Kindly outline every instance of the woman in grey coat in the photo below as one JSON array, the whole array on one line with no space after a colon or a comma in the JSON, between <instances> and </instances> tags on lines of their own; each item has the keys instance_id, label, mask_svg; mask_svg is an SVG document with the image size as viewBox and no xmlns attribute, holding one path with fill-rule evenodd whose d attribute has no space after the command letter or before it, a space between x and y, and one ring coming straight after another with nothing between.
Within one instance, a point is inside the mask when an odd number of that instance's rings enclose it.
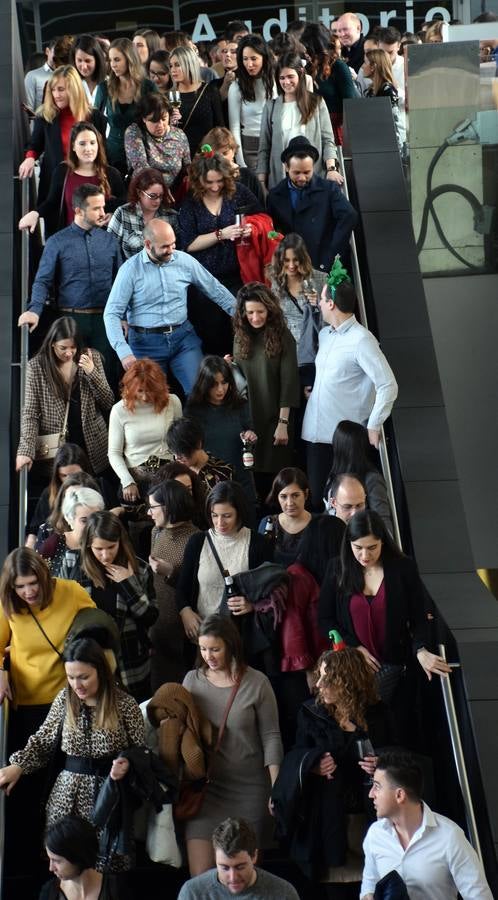
<instances>
[{"instance_id":1,"label":"woman in grey coat","mask_svg":"<svg viewBox=\"0 0 498 900\"><path fill-rule=\"evenodd\" d=\"M276 72L276 78L279 95L276 99L268 99L263 109L257 167L257 178L268 190L280 182L285 175L281 155L293 137L305 136L320 153L315 166L315 174L325 176L342 184L342 178L337 169L337 154L330 117L326 104L319 95L311 93L306 87L305 72L299 55L294 52L287 52L281 57Z\"/></svg>"}]
</instances>

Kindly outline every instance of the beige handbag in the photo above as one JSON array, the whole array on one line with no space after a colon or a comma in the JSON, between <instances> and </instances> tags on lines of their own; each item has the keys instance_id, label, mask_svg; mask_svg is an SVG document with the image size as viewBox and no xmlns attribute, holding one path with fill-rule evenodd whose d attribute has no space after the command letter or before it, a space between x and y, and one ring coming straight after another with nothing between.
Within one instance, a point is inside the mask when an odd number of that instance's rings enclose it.
<instances>
[{"instance_id":1,"label":"beige handbag","mask_svg":"<svg viewBox=\"0 0 498 900\"><path fill-rule=\"evenodd\" d=\"M55 458L58 450L66 441L67 435L67 425L69 410L70 399L68 399L66 405L65 413L61 432L37 436L35 444L35 461L49 460Z\"/></svg>"}]
</instances>

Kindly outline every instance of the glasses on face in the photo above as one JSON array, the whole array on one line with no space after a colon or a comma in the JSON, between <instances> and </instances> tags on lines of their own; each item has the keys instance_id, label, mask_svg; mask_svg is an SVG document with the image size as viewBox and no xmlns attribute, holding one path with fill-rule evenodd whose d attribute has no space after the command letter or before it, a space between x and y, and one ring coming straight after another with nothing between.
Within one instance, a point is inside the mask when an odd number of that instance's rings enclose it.
<instances>
[{"instance_id":1,"label":"glasses on face","mask_svg":"<svg viewBox=\"0 0 498 900\"><path fill-rule=\"evenodd\" d=\"M341 504L336 499L336 506L340 508L345 512L359 511L363 511L366 505L365 502L360 503L356 504Z\"/></svg>"},{"instance_id":2,"label":"glasses on face","mask_svg":"<svg viewBox=\"0 0 498 900\"><path fill-rule=\"evenodd\" d=\"M149 70L149 75L150 77L155 79L155 78L159 79L168 75L169 73L166 71L155 71Z\"/></svg>"},{"instance_id":3,"label":"glasses on face","mask_svg":"<svg viewBox=\"0 0 498 900\"><path fill-rule=\"evenodd\" d=\"M145 195L148 199L153 200L151 201L162 200L163 198L163 193L150 193L142 189L141 193Z\"/></svg>"},{"instance_id":4,"label":"glasses on face","mask_svg":"<svg viewBox=\"0 0 498 900\"><path fill-rule=\"evenodd\" d=\"M157 504L153 505L149 503L148 506L148 510L162 509L163 507L163 505Z\"/></svg>"}]
</instances>

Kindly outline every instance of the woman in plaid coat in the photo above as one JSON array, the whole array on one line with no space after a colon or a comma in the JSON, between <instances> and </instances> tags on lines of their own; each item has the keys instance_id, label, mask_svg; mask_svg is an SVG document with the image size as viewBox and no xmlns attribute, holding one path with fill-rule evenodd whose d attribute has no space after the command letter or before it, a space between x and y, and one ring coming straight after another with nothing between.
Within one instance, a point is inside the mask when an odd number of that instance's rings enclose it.
<instances>
[{"instance_id":1,"label":"woman in plaid coat","mask_svg":"<svg viewBox=\"0 0 498 900\"><path fill-rule=\"evenodd\" d=\"M30 469L35 458L36 437L61 432L61 443L69 441L79 445L87 454L96 475L108 468L107 447L107 427L102 414L113 406L114 396L105 376L101 356L96 350L84 349L75 320L70 317L62 317L54 322L37 354L28 362L25 399L21 422L21 431L16 460L16 471L26 466ZM69 407L65 434L62 434L68 399Z\"/></svg>"}]
</instances>

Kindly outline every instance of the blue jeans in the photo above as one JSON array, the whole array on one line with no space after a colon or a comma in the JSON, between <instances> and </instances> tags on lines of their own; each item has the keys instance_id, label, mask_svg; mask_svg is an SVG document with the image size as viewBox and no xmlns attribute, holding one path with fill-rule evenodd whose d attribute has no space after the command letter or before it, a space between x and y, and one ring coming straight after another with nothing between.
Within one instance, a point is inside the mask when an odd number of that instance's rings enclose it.
<instances>
[{"instance_id":1,"label":"blue jeans","mask_svg":"<svg viewBox=\"0 0 498 900\"><path fill-rule=\"evenodd\" d=\"M190 322L188 320L169 334L140 334L130 327L128 337L128 342L134 356L138 359L148 357L159 364L167 376L169 367L176 378L180 383L186 395L190 393L196 378L200 363L202 359L201 342Z\"/></svg>"}]
</instances>

